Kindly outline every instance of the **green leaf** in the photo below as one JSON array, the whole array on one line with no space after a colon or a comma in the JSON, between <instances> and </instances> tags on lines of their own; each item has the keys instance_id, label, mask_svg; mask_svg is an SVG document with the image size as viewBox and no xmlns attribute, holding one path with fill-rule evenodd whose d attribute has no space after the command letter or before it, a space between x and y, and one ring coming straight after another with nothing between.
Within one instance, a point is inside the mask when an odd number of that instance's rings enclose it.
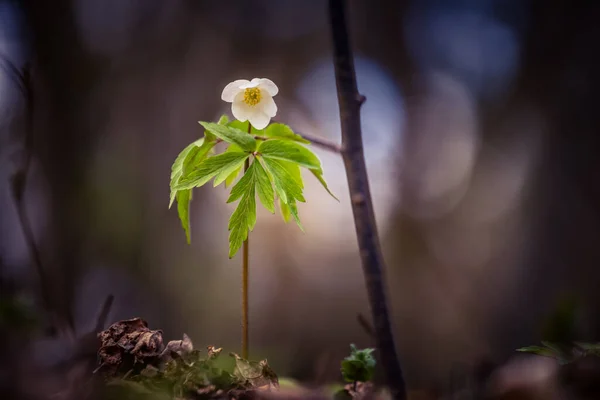
<instances>
[{"instance_id":1,"label":"green leaf","mask_svg":"<svg viewBox=\"0 0 600 400\"><path fill-rule=\"evenodd\" d=\"M271 123L264 131L264 137L286 139L296 141L301 143L310 144L311 142L301 136L294 133L292 129L288 126L284 124L280 123Z\"/></svg>"},{"instance_id":2,"label":"green leaf","mask_svg":"<svg viewBox=\"0 0 600 400\"><path fill-rule=\"evenodd\" d=\"M226 180L229 176L233 174L237 171L239 172L243 167L244 163L243 163L238 166L232 169L230 168L224 169L216 175L214 181L213 186L215 187L217 186Z\"/></svg>"},{"instance_id":3,"label":"green leaf","mask_svg":"<svg viewBox=\"0 0 600 400\"><path fill-rule=\"evenodd\" d=\"M303 202L305 201L302 192L302 187L292 173L290 173L284 164L280 160L261 157L256 157L262 161L265 168L266 169L278 195L283 202L289 205L297 200Z\"/></svg>"},{"instance_id":4,"label":"green leaf","mask_svg":"<svg viewBox=\"0 0 600 400\"><path fill-rule=\"evenodd\" d=\"M341 366L341 370L344 380L348 382L366 382L371 380L374 373L376 362L372 354L375 349L369 348L359 350L352 343L351 348L351 354L342 361Z\"/></svg>"},{"instance_id":5,"label":"green leaf","mask_svg":"<svg viewBox=\"0 0 600 400\"><path fill-rule=\"evenodd\" d=\"M216 144L216 142L211 142L205 141L201 146L192 149L184 161L182 178L184 178L197 166L207 157L210 151Z\"/></svg>"},{"instance_id":6,"label":"green leaf","mask_svg":"<svg viewBox=\"0 0 600 400\"><path fill-rule=\"evenodd\" d=\"M227 187L231 185L233 183L240 173L243 167L244 166L240 166L230 174L227 177L225 181L225 187Z\"/></svg>"},{"instance_id":7,"label":"green leaf","mask_svg":"<svg viewBox=\"0 0 600 400\"><path fill-rule=\"evenodd\" d=\"M191 230L189 216L189 205L191 201L192 197L192 189L190 189L177 191L176 195L178 207L178 214L181 221L182 226L185 231L187 242L189 245L191 242Z\"/></svg>"},{"instance_id":8,"label":"green leaf","mask_svg":"<svg viewBox=\"0 0 600 400\"><path fill-rule=\"evenodd\" d=\"M548 357L552 357L552 358L556 357L556 353L553 350L546 347L538 346L526 346L528 347L524 347L517 349L517 351L522 352L531 353L542 356Z\"/></svg>"},{"instance_id":9,"label":"green leaf","mask_svg":"<svg viewBox=\"0 0 600 400\"><path fill-rule=\"evenodd\" d=\"M222 115L219 119L217 123L217 124L222 125L227 125L229 122L229 117L226 115ZM204 133L207 140L212 141L216 141L216 136L212 133L209 131L205 129L205 133ZM201 123L201 120L197 122Z\"/></svg>"},{"instance_id":10,"label":"green leaf","mask_svg":"<svg viewBox=\"0 0 600 400\"><path fill-rule=\"evenodd\" d=\"M177 200L178 208L178 213L181 223L186 235L187 243L190 244L191 240L191 230L189 216L189 209L192 196L191 188L181 189L180 183L186 180L191 171L205 159L210 151L217 143L213 140L209 140L209 137L205 136L187 146L178 156L172 166L171 172L170 189L170 196L169 209L175 200Z\"/></svg>"},{"instance_id":11,"label":"green leaf","mask_svg":"<svg viewBox=\"0 0 600 400\"><path fill-rule=\"evenodd\" d=\"M304 189L304 184L301 173L299 165L292 162L291 162L280 160L279 163L284 166L300 187L300 188Z\"/></svg>"},{"instance_id":12,"label":"green leaf","mask_svg":"<svg viewBox=\"0 0 600 400\"><path fill-rule=\"evenodd\" d=\"M248 133L248 130L249 122L242 122L238 120L234 120L229 123L228 126L234 128L238 129L244 132ZM260 136L264 136L264 130L259 130L251 126L251 130L250 135Z\"/></svg>"},{"instance_id":13,"label":"green leaf","mask_svg":"<svg viewBox=\"0 0 600 400\"><path fill-rule=\"evenodd\" d=\"M235 144L229 144L227 148L226 147L225 152L244 152L244 150L239 146Z\"/></svg>"},{"instance_id":14,"label":"green leaf","mask_svg":"<svg viewBox=\"0 0 600 400\"><path fill-rule=\"evenodd\" d=\"M293 202L290 202L288 206L289 206L290 213L294 219L296 223L302 232L304 232L304 229L299 218L299 215L296 202L292 201Z\"/></svg>"},{"instance_id":15,"label":"green leaf","mask_svg":"<svg viewBox=\"0 0 600 400\"><path fill-rule=\"evenodd\" d=\"M551 350L557 354L562 354L563 352L559 344L557 344L547 341L541 341L542 345Z\"/></svg>"},{"instance_id":16,"label":"green leaf","mask_svg":"<svg viewBox=\"0 0 600 400\"><path fill-rule=\"evenodd\" d=\"M323 176L323 172L320 168L319 170L314 169L309 170L311 171L325 189L333 198L339 202L339 200L330 190Z\"/></svg>"},{"instance_id":17,"label":"green leaf","mask_svg":"<svg viewBox=\"0 0 600 400\"><path fill-rule=\"evenodd\" d=\"M569 345L566 346L561 344L547 341L541 341L542 345L549 349L554 353L554 357L558 360L560 364L565 364L571 361L573 350L573 346Z\"/></svg>"},{"instance_id":18,"label":"green leaf","mask_svg":"<svg viewBox=\"0 0 600 400\"><path fill-rule=\"evenodd\" d=\"M240 173L242 171L243 165L241 165L238 169L234 170L231 174L229 174L225 180L225 187L229 186L233 183ZM233 152L237 151L239 152L243 152L243 150L238 146L234 144L230 144L225 151L226 152Z\"/></svg>"},{"instance_id":19,"label":"green leaf","mask_svg":"<svg viewBox=\"0 0 600 400\"><path fill-rule=\"evenodd\" d=\"M309 149L296 143L292 143L279 140L269 140L259 145L258 150L265 158L272 158L289 161L308 168L318 180L325 189L333 198L339 202L339 200L330 190L323 176L323 172L321 168L321 163L317 156ZM290 128L282 124L271 124L265 131L266 134L271 127L275 126L274 132L280 131L287 132L286 128L293 134ZM298 169L297 174L302 185L302 180ZM293 171L290 168L290 172L297 172Z\"/></svg>"},{"instance_id":20,"label":"green leaf","mask_svg":"<svg viewBox=\"0 0 600 400\"><path fill-rule=\"evenodd\" d=\"M241 193L241 199L231 217L228 226L230 232L229 237L229 259L234 256L247 238L249 230L252 230L256 222L256 210L255 189L254 185L250 184L249 179L243 180L248 175L244 175L232 190L232 196L237 187L242 187L246 190L238 189Z\"/></svg>"},{"instance_id":21,"label":"green leaf","mask_svg":"<svg viewBox=\"0 0 600 400\"><path fill-rule=\"evenodd\" d=\"M226 152L221 154L207 158L203 161L175 186L175 189L180 190L188 189L201 186L217 175L224 176L225 177L241 166L250 155L249 153L233 152Z\"/></svg>"},{"instance_id":22,"label":"green leaf","mask_svg":"<svg viewBox=\"0 0 600 400\"><path fill-rule=\"evenodd\" d=\"M257 189L259 198L264 207L272 213L276 212L275 211L274 200L274 192L273 187L269 178L268 174L259 162L255 160L252 165L256 165L255 169L256 189Z\"/></svg>"},{"instance_id":23,"label":"green leaf","mask_svg":"<svg viewBox=\"0 0 600 400\"><path fill-rule=\"evenodd\" d=\"M253 136L239 129L227 126L206 122L200 121L200 123L204 128L212 133L219 138L228 143L236 144L245 151L252 151L256 150L257 143Z\"/></svg>"},{"instance_id":24,"label":"green leaf","mask_svg":"<svg viewBox=\"0 0 600 400\"><path fill-rule=\"evenodd\" d=\"M229 123L229 117L226 115L222 115L218 121L217 123L220 125L228 125Z\"/></svg>"},{"instance_id":25,"label":"green leaf","mask_svg":"<svg viewBox=\"0 0 600 400\"><path fill-rule=\"evenodd\" d=\"M176 187L180 180L186 177L188 173L192 170L195 165L200 163L207 155L211 149L215 146L215 142L206 141L205 138L201 138L186 147L179 155L176 159L172 167L170 186L171 190L169 208L171 208L172 204L175 199L177 191Z\"/></svg>"},{"instance_id":26,"label":"green leaf","mask_svg":"<svg viewBox=\"0 0 600 400\"><path fill-rule=\"evenodd\" d=\"M577 342L575 342L575 343L576 345L582 349L586 351L599 352L600 350L600 343Z\"/></svg>"},{"instance_id":27,"label":"green leaf","mask_svg":"<svg viewBox=\"0 0 600 400\"><path fill-rule=\"evenodd\" d=\"M296 201L305 202L302 191L303 187L301 178L295 171L296 166L290 164L284 161L256 156L263 164L274 187L276 192L280 199L280 206L284 220L288 223L290 215L292 216L301 230L305 231L300 221Z\"/></svg>"},{"instance_id":28,"label":"green leaf","mask_svg":"<svg viewBox=\"0 0 600 400\"><path fill-rule=\"evenodd\" d=\"M230 203L257 190L260 201L266 209L274 213L274 193L272 185L266 172L260 163L255 160L250 166L238 183L233 187L227 202Z\"/></svg>"},{"instance_id":29,"label":"green leaf","mask_svg":"<svg viewBox=\"0 0 600 400\"><path fill-rule=\"evenodd\" d=\"M254 178L255 163L252 163L244 174L240 180L232 189L229 197L226 203L230 203L239 199L253 190L255 185Z\"/></svg>"},{"instance_id":30,"label":"green leaf","mask_svg":"<svg viewBox=\"0 0 600 400\"><path fill-rule=\"evenodd\" d=\"M304 182L303 182L299 165L292 162L284 161L279 159L279 162L290 174L302 191L304 188ZM283 215L285 223L289 222L290 216L292 216L303 233L304 229L300 221L298 213L297 205L295 200L286 205L285 214ZM297 199L300 201L305 201L303 195Z\"/></svg>"},{"instance_id":31,"label":"green leaf","mask_svg":"<svg viewBox=\"0 0 600 400\"><path fill-rule=\"evenodd\" d=\"M229 117L226 115L222 115L219 119L217 123L217 124L222 125L228 125L229 121ZM214 141L216 140L216 136L214 134L207 130L205 130L205 137L209 138Z\"/></svg>"},{"instance_id":32,"label":"green leaf","mask_svg":"<svg viewBox=\"0 0 600 400\"><path fill-rule=\"evenodd\" d=\"M240 199L237 207L230 219L229 224L230 233L229 238L230 249L229 254L229 259L234 256L248 236L248 232L252 230L256 222L256 203L255 196L257 187L264 178L261 177L266 174L260 163L254 161L239 181L232 189L230 196L227 201L229 203L234 201ZM266 207L269 208L269 204L261 195L261 200ZM271 186L271 197L273 190Z\"/></svg>"},{"instance_id":33,"label":"green leaf","mask_svg":"<svg viewBox=\"0 0 600 400\"><path fill-rule=\"evenodd\" d=\"M300 144L290 141L275 139L273 140L268 140L261 143L257 151L265 158L283 160L293 162L310 169L321 169L321 163L317 156L308 149Z\"/></svg>"},{"instance_id":34,"label":"green leaf","mask_svg":"<svg viewBox=\"0 0 600 400\"><path fill-rule=\"evenodd\" d=\"M204 137L186 146L176 158L171 168L170 183L171 193L170 198L169 208L171 207L176 195L176 190L173 189L183 174L183 167L184 161L187 156L191 150L195 147L201 146L204 141Z\"/></svg>"},{"instance_id":35,"label":"green leaf","mask_svg":"<svg viewBox=\"0 0 600 400\"><path fill-rule=\"evenodd\" d=\"M247 133L248 131L248 126L249 122L243 122L238 120L234 120L227 124L228 128L229 127L238 129Z\"/></svg>"},{"instance_id":36,"label":"green leaf","mask_svg":"<svg viewBox=\"0 0 600 400\"><path fill-rule=\"evenodd\" d=\"M330 190L323 176L320 160L311 150L299 144L287 141L277 140L269 140L259 145L258 150L264 157L285 160L308 168L318 180L328 193L339 202L339 200ZM267 131L276 124L272 124L265 130ZM297 175L299 178L300 174L298 169ZM301 177L298 179L301 181Z\"/></svg>"},{"instance_id":37,"label":"green leaf","mask_svg":"<svg viewBox=\"0 0 600 400\"><path fill-rule=\"evenodd\" d=\"M285 223L289 222L291 214L291 212L289 206L282 201L284 200L279 199L280 210Z\"/></svg>"},{"instance_id":38,"label":"green leaf","mask_svg":"<svg viewBox=\"0 0 600 400\"><path fill-rule=\"evenodd\" d=\"M522 352L530 353L545 357L554 358L561 365L568 364L571 360L571 356L562 351L558 345L548 342L542 342L543 346L530 346L517 349L517 351Z\"/></svg>"}]
</instances>

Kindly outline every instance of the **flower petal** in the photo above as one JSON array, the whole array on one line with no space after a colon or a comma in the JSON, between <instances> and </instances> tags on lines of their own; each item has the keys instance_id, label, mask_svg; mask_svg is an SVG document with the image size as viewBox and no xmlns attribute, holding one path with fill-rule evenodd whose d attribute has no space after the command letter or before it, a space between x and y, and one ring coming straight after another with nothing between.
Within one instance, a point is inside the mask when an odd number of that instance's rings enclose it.
<instances>
[{"instance_id":1,"label":"flower petal","mask_svg":"<svg viewBox=\"0 0 600 400\"><path fill-rule=\"evenodd\" d=\"M247 121L250 117L256 111L253 107L248 105L243 101L244 97L244 93L240 91L235 97L232 103L232 113L235 118L240 121L243 122Z\"/></svg>"},{"instance_id":2,"label":"flower petal","mask_svg":"<svg viewBox=\"0 0 600 400\"><path fill-rule=\"evenodd\" d=\"M262 97L261 101L258 105L258 106L267 116L271 117L271 118L276 116L277 110L278 110L275 102L271 96L270 94L265 91L261 91Z\"/></svg>"},{"instance_id":3,"label":"flower petal","mask_svg":"<svg viewBox=\"0 0 600 400\"><path fill-rule=\"evenodd\" d=\"M240 87L242 89L251 88L259 86L260 82L260 79L258 78L253 78L252 81L246 81L246 83Z\"/></svg>"},{"instance_id":4,"label":"flower petal","mask_svg":"<svg viewBox=\"0 0 600 400\"><path fill-rule=\"evenodd\" d=\"M237 94L242 90L242 86L246 84L251 83L247 80L240 79L230 83L224 88L221 96L222 100L228 102L232 102Z\"/></svg>"},{"instance_id":5,"label":"flower petal","mask_svg":"<svg viewBox=\"0 0 600 400\"><path fill-rule=\"evenodd\" d=\"M266 78L254 78L259 80L259 87L267 92L272 96L276 96L278 92L278 88L274 82Z\"/></svg>"},{"instance_id":6,"label":"flower petal","mask_svg":"<svg viewBox=\"0 0 600 400\"><path fill-rule=\"evenodd\" d=\"M271 117L270 117L263 112L260 108L256 108L252 114L250 115L248 119L253 127L258 130L262 130L263 129L269 124Z\"/></svg>"}]
</instances>

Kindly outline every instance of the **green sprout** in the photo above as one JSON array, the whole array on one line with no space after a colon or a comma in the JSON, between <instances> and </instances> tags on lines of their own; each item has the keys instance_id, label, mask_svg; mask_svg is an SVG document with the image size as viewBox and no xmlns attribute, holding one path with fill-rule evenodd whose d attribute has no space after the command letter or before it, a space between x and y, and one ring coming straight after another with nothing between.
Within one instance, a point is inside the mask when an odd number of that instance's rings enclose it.
<instances>
[{"instance_id":1,"label":"green sprout","mask_svg":"<svg viewBox=\"0 0 600 400\"><path fill-rule=\"evenodd\" d=\"M351 344L351 354L341 362L341 370L344 381L356 384L356 382L367 382L371 380L374 373L376 362L372 354L376 350L372 348L359 349L353 344Z\"/></svg>"}]
</instances>

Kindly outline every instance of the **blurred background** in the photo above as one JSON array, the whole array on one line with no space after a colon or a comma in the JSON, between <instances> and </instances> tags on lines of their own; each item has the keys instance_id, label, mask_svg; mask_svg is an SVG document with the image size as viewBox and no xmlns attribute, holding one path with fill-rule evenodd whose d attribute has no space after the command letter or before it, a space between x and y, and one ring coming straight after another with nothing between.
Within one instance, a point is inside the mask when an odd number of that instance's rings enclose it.
<instances>
[{"instance_id":1,"label":"blurred background","mask_svg":"<svg viewBox=\"0 0 600 400\"><path fill-rule=\"evenodd\" d=\"M140 316L173 340L187 333L198 348L213 344L237 352L240 345L240 258L227 259L227 221L235 205L225 203L228 191L208 185L195 191L191 209L192 244L188 246L175 209L168 210L170 166L181 149L202 135L198 120L214 120L231 108L219 98L224 85L236 79L269 78L279 86L277 119L300 131L339 142L340 128L325 0L255 0L251 1L151 0L0 1L0 52L4 59L0 82L0 287L2 299L1 385L18 381L18 360L31 359L38 369L68 358L72 350L60 334L21 327L31 319L41 328L49 325L47 309L79 333L91 330L106 295L116 296L108 322ZM366 155L380 236L386 260L390 303L399 351L410 387L439 386L456 369L506 361L518 347L536 343L550 335L587 340L599 339L600 181L594 177L600 165L598 94L600 90L600 7L591 2L558 0L353 0L349 8L359 90L367 98L361 114ZM368 347L374 344L355 317L369 314L342 158L316 148L324 164L325 176L340 203L328 196L311 176L307 176L306 202L299 209L306 233L261 209L251 240L250 320L252 357L266 357L277 373L310 382L339 380L339 362L348 352L350 343ZM45 300L11 190L11 177L23 162L28 122L33 122L33 144L24 204L46 273L49 302ZM20 68L30 64L34 105L32 114L6 60ZM569 328L556 328L552 315L562 315Z\"/></svg>"}]
</instances>

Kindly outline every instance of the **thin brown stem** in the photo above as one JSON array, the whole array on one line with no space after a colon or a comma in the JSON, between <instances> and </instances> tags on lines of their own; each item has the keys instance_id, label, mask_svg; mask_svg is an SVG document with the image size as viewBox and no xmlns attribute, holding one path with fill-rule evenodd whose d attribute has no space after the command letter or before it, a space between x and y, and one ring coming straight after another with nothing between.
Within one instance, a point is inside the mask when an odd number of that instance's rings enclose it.
<instances>
[{"instance_id":1,"label":"thin brown stem","mask_svg":"<svg viewBox=\"0 0 600 400\"><path fill-rule=\"evenodd\" d=\"M244 359L248 359L249 345L249 272L249 234L248 237L243 243L242 256L242 356ZM249 166L249 159L246 159L244 166L244 172L245 174ZM250 122L248 122L248 133L251 134L251 130L252 128Z\"/></svg>"},{"instance_id":2,"label":"thin brown stem","mask_svg":"<svg viewBox=\"0 0 600 400\"><path fill-rule=\"evenodd\" d=\"M359 248L372 316L376 340L382 366L385 372L388 387L394 399L405 400L407 396L404 378L397 355L388 311L385 286L385 267L378 237L364 156L361 127L360 108L365 99L358 91L353 58L346 21L346 0L329 0L329 13L333 43L335 75L342 133L343 158L347 176Z\"/></svg>"}]
</instances>

